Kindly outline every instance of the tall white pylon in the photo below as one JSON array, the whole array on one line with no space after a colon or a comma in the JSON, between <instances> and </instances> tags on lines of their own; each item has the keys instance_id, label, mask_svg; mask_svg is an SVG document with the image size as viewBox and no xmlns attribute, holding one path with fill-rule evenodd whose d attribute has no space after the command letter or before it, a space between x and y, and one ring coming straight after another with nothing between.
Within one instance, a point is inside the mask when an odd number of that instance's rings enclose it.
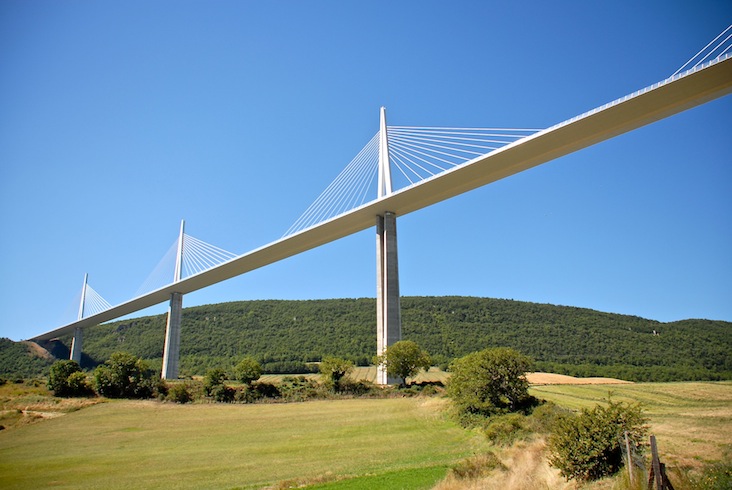
<instances>
[{"instance_id":1,"label":"tall white pylon","mask_svg":"<svg viewBox=\"0 0 732 490\"><path fill-rule=\"evenodd\" d=\"M166 332L161 379L177 379L179 374L180 331L182 316L182 293L178 292L172 292L168 312ZM181 220L180 232L178 241L177 252L173 283L177 283L181 280L184 245L185 227L185 221Z\"/></svg>"},{"instance_id":2,"label":"tall white pylon","mask_svg":"<svg viewBox=\"0 0 732 490\"><path fill-rule=\"evenodd\" d=\"M83 337L82 329L77 327L74 332L70 354L70 359L80 364L81 360ZM82 319L84 315L84 311L88 280L88 273L84 275L81 297L78 314L78 320Z\"/></svg>"},{"instance_id":3,"label":"tall white pylon","mask_svg":"<svg viewBox=\"0 0 732 490\"><path fill-rule=\"evenodd\" d=\"M376 218L377 302L377 356L383 355L388 347L401 340L401 321L396 224L396 213L386 212ZM392 191L385 108L381 106L380 117L380 134L378 184L378 198L390 195ZM376 383L382 385L395 383L397 379L389 378L384 365L378 365L377 370L377 376Z\"/></svg>"},{"instance_id":4,"label":"tall white pylon","mask_svg":"<svg viewBox=\"0 0 732 490\"><path fill-rule=\"evenodd\" d=\"M379 151L378 182L378 197L381 198L392 194L392 184L390 170L390 166L388 144L388 136L386 122L386 108L382 106L380 110Z\"/></svg>"}]
</instances>

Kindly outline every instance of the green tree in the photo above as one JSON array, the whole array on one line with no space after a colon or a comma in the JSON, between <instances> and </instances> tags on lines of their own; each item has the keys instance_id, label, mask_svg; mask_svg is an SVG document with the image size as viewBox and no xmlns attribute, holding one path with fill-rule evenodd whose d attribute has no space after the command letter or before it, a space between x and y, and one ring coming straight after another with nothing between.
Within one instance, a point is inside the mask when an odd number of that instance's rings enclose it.
<instances>
[{"instance_id":1,"label":"green tree","mask_svg":"<svg viewBox=\"0 0 732 490\"><path fill-rule=\"evenodd\" d=\"M235 375L238 380L244 384L249 385L260 378L262 374L262 368L260 363L250 356L246 356L235 368Z\"/></svg>"},{"instance_id":2,"label":"green tree","mask_svg":"<svg viewBox=\"0 0 732 490\"><path fill-rule=\"evenodd\" d=\"M470 354L454 361L450 366L451 376L447 385L447 392L460 413L487 416L519 410L531 404L535 400L528 393L528 382L524 373L531 370L532 363L531 359L510 348L492 348Z\"/></svg>"},{"instance_id":3,"label":"green tree","mask_svg":"<svg viewBox=\"0 0 732 490\"><path fill-rule=\"evenodd\" d=\"M339 391L341 386L341 380L353 370L354 366L353 362L340 358L330 356L326 356L319 365L319 371L326 379L327 384L331 386L335 391Z\"/></svg>"},{"instance_id":4,"label":"green tree","mask_svg":"<svg viewBox=\"0 0 732 490\"><path fill-rule=\"evenodd\" d=\"M150 398L156 390L156 382L153 378L154 374L143 360L131 354L123 352L116 352L111 355L109 360L95 369L94 376L95 388L100 395L111 398Z\"/></svg>"},{"instance_id":5,"label":"green tree","mask_svg":"<svg viewBox=\"0 0 732 490\"><path fill-rule=\"evenodd\" d=\"M429 354L420 348L418 344L410 340L404 340L387 347L385 354L377 358L377 362L385 366L389 376L402 379L401 386L407 386L407 378L415 376L421 369L428 370L431 365L431 360Z\"/></svg>"},{"instance_id":6,"label":"green tree","mask_svg":"<svg viewBox=\"0 0 732 490\"><path fill-rule=\"evenodd\" d=\"M65 397L79 396L76 391L79 387L79 383L76 377L73 383L73 386L69 384L69 378L76 373L81 373L82 377L85 377L78 363L72 360L59 360L50 367L48 387L53 391L56 396Z\"/></svg>"},{"instance_id":7,"label":"green tree","mask_svg":"<svg viewBox=\"0 0 732 490\"><path fill-rule=\"evenodd\" d=\"M623 464L624 435L627 431L630 444L636 452L641 453L643 448L642 442L647 434L646 419L639 404L610 403L607 407L598 406L591 410L583 409L579 415L562 417L556 423L548 442L550 464L556 467L565 478L583 481L595 480L613 474L619 470Z\"/></svg>"}]
</instances>

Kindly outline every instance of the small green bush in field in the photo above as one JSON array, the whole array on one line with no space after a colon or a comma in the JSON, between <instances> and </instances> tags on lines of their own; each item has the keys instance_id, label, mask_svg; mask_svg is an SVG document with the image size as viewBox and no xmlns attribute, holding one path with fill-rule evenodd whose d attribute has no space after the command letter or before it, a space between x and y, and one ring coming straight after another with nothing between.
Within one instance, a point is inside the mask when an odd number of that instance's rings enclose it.
<instances>
[{"instance_id":1,"label":"small green bush in field","mask_svg":"<svg viewBox=\"0 0 732 490\"><path fill-rule=\"evenodd\" d=\"M234 388L227 386L223 384L219 384L210 389L210 395L215 401L225 403L232 403L235 399L236 392Z\"/></svg>"},{"instance_id":2,"label":"small green bush in field","mask_svg":"<svg viewBox=\"0 0 732 490\"><path fill-rule=\"evenodd\" d=\"M642 452L642 443L647 433L646 419L643 415L639 404L610 403L607 407L598 406L591 410L584 409L579 415L559 418L549 439L550 464L556 467L565 478L583 481L595 480L616 473L623 464L624 433L627 432L631 447L638 453Z\"/></svg>"},{"instance_id":3,"label":"small green bush in field","mask_svg":"<svg viewBox=\"0 0 732 490\"><path fill-rule=\"evenodd\" d=\"M214 396L214 391L217 387L222 386L227 377L226 371L220 368L212 368L214 369L209 369L204 377L203 384L204 382L204 391L207 396Z\"/></svg>"},{"instance_id":4,"label":"small green bush in field","mask_svg":"<svg viewBox=\"0 0 732 490\"><path fill-rule=\"evenodd\" d=\"M194 398L185 383L175 383L168 389L167 400L182 404L191 402Z\"/></svg>"},{"instance_id":5,"label":"small green bush in field","mask_svg":"<svg viewBox=\"0 0 732 490\"><path fill-rule=\"evenodd\" d=\"M537 400L528 394L528 383L525 373L531 370L532 360L526 356L510 348L491 348L469 354L454 361L450 368L452 375L447 385L447 394L451 397L461 423L468 424L483 417L512 412L524 412L536 405Z\"/></svg>"},{"instance_id":6,"label":"small green bush in field","mask_svg":"<svg viewBox=\"0 0 732 490\"><path fill-rule=\"evenodd\" d=\"M113 398L124 398L141 399L153 397L161 382L149 367L145 361L131 354L123 352L114 352L104 364L97 367L94 372L94 384L97 392L102 396Z\"/></svg>"},{"instance_id":7,"label":"small green bush in field","mask_svg":"<svg viewBox=\"0 0 732 490\"><path fill-rule=\"evenodd\" d=\"M79 397L86 396L90 396L94 395L93 389L87 379L86 373L79 371L71 374L67 380L67 384L70 395Z\"/></svg>"},{"instance_id":8,"label":"small green bush in field","mask_svg":"<svg viewBox=\"0 0 732 490\"><path fill-rule=\"evenodd\" d=\"M90 390L88 384L86 384L86 376L77 362L72 360L60 360L53 364L50 369L48 387L53 390L55 395L61 397L87 396Z\"/></svg>"},{"instance_id":9,"label":"small green bush in field","mask_svg":"<svg viewBox=\"0 0 732 490\"><path fill-rule=\"evenodd\" d=\"M494 416L489 418L484 431L485 437L493 443L493 444L507 446L522 438L526 438L531 432L528 428L528 418L522 414L516 413L512 413L498 416Z\"/></svg>"},{"instance_id":10,"label":"small green bush in field","mask_svg":"<svg viewBox=\"0 0 732 490\"><path fill-rule=\"evenodd\" d=\"M324 376L326 384L336 392L340 391L340 386L343 379L353 370L354 366L353 362L344 359L331 356L326 356L319 365L319 371Z\"/></svg>"}]
</instances>

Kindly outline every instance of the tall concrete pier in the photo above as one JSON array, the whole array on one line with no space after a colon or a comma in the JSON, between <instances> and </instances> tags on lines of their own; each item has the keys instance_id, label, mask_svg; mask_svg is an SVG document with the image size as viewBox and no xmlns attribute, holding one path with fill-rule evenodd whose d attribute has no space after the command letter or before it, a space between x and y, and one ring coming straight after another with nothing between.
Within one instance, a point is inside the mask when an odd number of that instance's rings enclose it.
<instances>
[{"instance_id":1,"label":"tall concrete pier","mask_svg":"<svg viewBox=\"0 0 732 490\"><path fill-rule=\"evenodd\" d=\"M387 347L401 340L401 321L397 247L396 214L390 212L386 212L376 218L377 298L377 355L383 355ZM385 108L381 107L380 114L379 163L378 176L378 197L382 198L391 194L392 190ZM392 384L398 380L388 378L384 365L378 365L376 384Z\"/></svg>"},{"instance_id":2,"label":"tall concrete pier","mask_svg":"<svg viewBox=\"0 0 732 490\"><path fill-rule=\"evenodd\" d=\"M396 227L396 216L392 213L385 213L385 216L378 216L376 225L377 233L377 347L377 355L383 355L387 347L401 340L401 320ZM384 365L378 365L376 384L394 384L397 380L388 377Z\"/></svg>"},{"instance_id":3,"label":"tall concrete pier","mask_svg":"<svg viewBox=\"0 0 732 490\"><path fill-rule=\"evenodd\" d=\"M180 331L182 316L182 293L172 293L168 311L163 359L162 373L161 374L162 379L177 379L179 374Z\"/></svg>"},{"instance_id":4,"label":"tall concrete pier","mask_svg":"<svg viewBox=\"0 0 732 490\"><path fill-rule=\"evenodd\" d=\"M162 379L177 379L179 375L180 332L182 317L182 293L178 292L173 292L170 299L166 329L165 342L163 357L163 362L161 376ZM185 221L182 219L179 235L175 269L173 282L176 283L180 281L182 273L182 266L184 239Z\"/></svg>"}]
</instances>

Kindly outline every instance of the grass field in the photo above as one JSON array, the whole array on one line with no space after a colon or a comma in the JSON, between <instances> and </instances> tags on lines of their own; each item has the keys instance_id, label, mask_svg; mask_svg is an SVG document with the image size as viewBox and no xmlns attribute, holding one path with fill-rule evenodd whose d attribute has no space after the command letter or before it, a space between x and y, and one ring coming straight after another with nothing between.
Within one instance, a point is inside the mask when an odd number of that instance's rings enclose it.
<instances>
[{"instance_id":1,"label":"grass field","mask_svg":"<svg viewBox=\"0 0 732 490\"><path fill-rule=\"evenodd\" d=\"M39 423L0 432L0 488L37 488L50 486L64 488L256 488L284 480L301 479L317 481L332 475L380 475L424 468L440 477L447 471L446 466L476 450L483 443L474 435L445 420L442 409L445 400L414 398L367 400L361 399L283 404L242 405L208 404L182 405L127 401L103 403Z\"/></svg>"},{"instance_id":2,"label":"grass field","mask_svg":"<svg viewBox=\"0 0 732 490\"><path fill-rule=\"evenodd\" d=\"M611 385L552 385L531 387L530 393L537 397L552 401L562 406L573 409L587 408L611 397L612 401L640 402L650 419L650 433L656 435L660 453L666 462L681 466L694 466L702 462L721 460L732 448L732 382L686 382L682 383L642 383Z\"/></svg>"},{"instance_id":3,"label":"grass field","mask_svg":"<svg viewBox=\"0 0 732 490\"><path fill-rule=\"evenodd\" d=\"M445 417L446 399L435 398L356 399L256 405L206 404L180 405L147 401L113 401L84 407L89 401L49 399L38 387L28 393L12 395L6 385L0 392L3 409L12 416L21 409L31 412L57 415L31 424L20 424L0 432L0 488L279 488L310 484L312 488L334 490L385 488L424 489L433 487L457 460L489 448L483 437L459 428ZM732 443L732 383L688 383L588 385L533 385L530 393L572 409L586 408L607 399L610 391L613 400L643 403L664 462L672 466L699 465L703 461L721 460ZM532 456L535 471L550 471L541 461L541 446L530 451L506 452L503 460L512 466L518 458ZM500 488L531 488L508 485L501 483ZM508 471L501 481L512 477Z\"/></svg>"}]
</instances>

